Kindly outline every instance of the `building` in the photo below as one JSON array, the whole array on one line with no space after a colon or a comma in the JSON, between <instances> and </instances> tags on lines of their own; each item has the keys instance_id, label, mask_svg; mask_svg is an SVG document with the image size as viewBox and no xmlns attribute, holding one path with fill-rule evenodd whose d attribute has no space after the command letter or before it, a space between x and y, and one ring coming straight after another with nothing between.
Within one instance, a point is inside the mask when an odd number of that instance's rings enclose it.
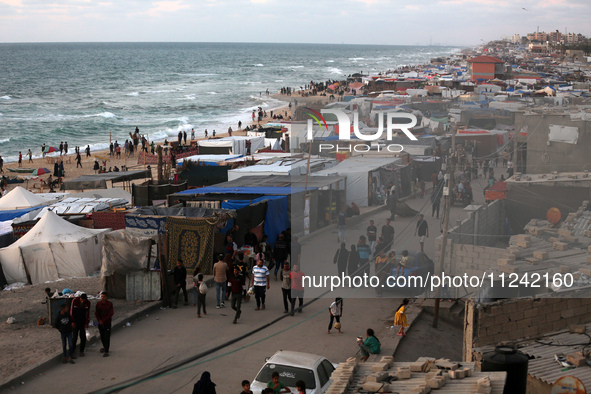
<instances>
[{"instance_id":1,"label":"building","mask_svg":"<svg viewBox=\"0 0 591 394\"><path fill-rule=\"evenodd\" d=\"M504 76L504 61L492 56L482 55L483 56L478 56L468 60L469 65L468 70L471 76L471 81L488 80L498 78L502 79Z\"/></svg>"}]
</instances>

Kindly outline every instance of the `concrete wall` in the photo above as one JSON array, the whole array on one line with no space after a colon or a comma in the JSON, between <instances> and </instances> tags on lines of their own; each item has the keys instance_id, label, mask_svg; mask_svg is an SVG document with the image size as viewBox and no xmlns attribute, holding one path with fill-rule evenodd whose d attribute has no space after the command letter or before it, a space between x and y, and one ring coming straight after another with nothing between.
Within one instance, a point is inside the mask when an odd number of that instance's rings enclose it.
<instances>
[{"instance_id":1,"label":"concrete wall","mask_svg":"<svg viewBox=\"0 0 591 394\"><path fill-rule=\"evenodd\" d=\"M556 113L534 114L516 114L515 122L516 132L527 127L527 159L525 173L549 173L553 171L566 172L575 172L587 169L591 170L591 157L588 153L591 145L591 122L580 120L572 120L569 113L562 114ZM573 144L557 142L548 143L549 125L559 125L577 127L579 132L578 144ZM517 166L516 157L514 157L515 163ZM520 130L516 129L521 126Z\"/></svg>"},{"instance_id":2,"label":"concrete wall","mask_svg":"<svg viewBox=\"0 0 591 394\"><path fill-rule=\"evenodd\" d=\"M466 361L473 361L472 349L484 346L495 345L502 341L510 341L527 337L535 338L547 333L565 329L570 325L575 324L588 323L591 319L591 299L581 298L521 298L523 299L497 301L492 303L480 304L470 300L466 305L464 328L464 357Z\"/></svg>"},{"instance_id":3,"label":"concrete wall","mask_svg":"<svg viewBox=\"0 0 591 394\"><path fill-rule=\"evenodd\" d=\"M482 206L476 211L470 212L464 220L449 232L442 271L450 275L461 275L465 274L480 276L484 272L497 265L497 260L507 254L506 247L506 238L504 234L504 225L505 213L503 200L498 200L487 206ZM435 263L439 261L441 251L442 235L435 240ZM452 297L461 297L465 295L464 289L451 288L450 292ZM501 247L493 247L497 244Z\"/></svg>"}]
</instances>

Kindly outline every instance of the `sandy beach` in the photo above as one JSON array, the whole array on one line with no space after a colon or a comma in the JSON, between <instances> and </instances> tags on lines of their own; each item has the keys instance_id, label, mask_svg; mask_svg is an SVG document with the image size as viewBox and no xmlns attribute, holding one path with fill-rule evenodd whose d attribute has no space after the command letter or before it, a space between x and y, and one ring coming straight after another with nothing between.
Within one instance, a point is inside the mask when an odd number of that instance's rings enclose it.
<instances>
[{"instance_id":1,"label":"sandy beach","mask_svg":"<svg viewBox=\"0 0 591 394\"><path fill-rule=\"evenodd\" d=\"M55 153L48 154L45 158L33 158L30 163L27 155L23 155L22 167L31 169L46 168L51 172L36 177L32 177L23 183L9 183L7 188L8 192L18 185L34 193L46 193L50 191L46 181L53 172L55 162L63 161L65 174L64 180L71 180L83 175L94 175L97 171L93 170L95 159L102 166L105 160L107 169L116 167L120 168L124 166L129 170L144 169L148 166L138 162L138 152L134 152L134 156L129 157L122 152L120 158L109 155L109 150L91 151L91 156L86 158L85 146L80 146L81 161L82 167L77 167L73 144L69 148L69 154L61 156ZM8 169L15 169L19 167L17 162L4 163L4 175L11 178L30 174L11 172ZM305 98L298 96L289 96L278 94L271 96L282 101L298 100L311 99L315 97ZM272 110L274 114L280 113L287 118L292 114L287 105ZM247 125L259 124L254 122L243 122L243 128L239 130L233 129L233 136L243 136L248 133L243 129ZM188 132L187 145L194 144L206 138L197 136L193 141L190 136ZM268 116L259 123L262 125L273 120L270 116L270 111L266 111ZM216 132L216 139L229 136L226 130L225 132ZM156 178L156 168L151 165L152 177ZM38 154L39 147L31 148L31 150ZM156 145L163 145L163 141L156 141ZM137 180L133 183L141 183L143 180ZM208 139L212 139L210 130ZM121 140L120 145L124 144L125 140Z\"/></svg>"}]
</instances>

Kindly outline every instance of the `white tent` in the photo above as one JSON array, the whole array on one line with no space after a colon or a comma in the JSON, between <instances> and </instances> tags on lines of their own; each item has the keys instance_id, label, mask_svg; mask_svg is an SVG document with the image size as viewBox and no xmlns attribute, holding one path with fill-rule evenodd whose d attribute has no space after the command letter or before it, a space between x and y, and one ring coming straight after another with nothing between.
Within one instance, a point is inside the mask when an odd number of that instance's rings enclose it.
<instances>
[{"instance_id":1,"label":"white tent","mask_svg":"<svg viewBox=\"0 0 591 394\"><path fill-rule=\"evenodd\" d=\"M0 263L8 283L21 282L27 282L27 271L33 284L41 283L61 278L82 277L87 276L101 267L102 253L102 235L110 231L109 229L93 230L77 226L63 219L53 212L49 210L30 231L10 246L0 249Z\"/></svg>"},{"instance_id":2,"label":"white tent","mask_svg":"<svg viewBox=\"0 0 591 394\"><path fill-rule=\"evenodd\" d=\"M19 186L17 186L3 197L0 200L0 210L16 210L51 204L51 203L55 202L55 199L48 199L35 194Z\"/></svg>"},{"instance_id":3,"label":"white tent","mask_svg":"<svg viewBox=\"0 0 591 394\"><path fill-rule=\"evenodd\" d=\"M255 153L259 149L264 148L264 137L231 136L233 137L226 137L218 139L198 140L199 150L202 154L234 154L245 155L247 152L246 145L246 141L250 140L251 144L251 153Z\"/></svg>"},{"instance_id":4,"label":"white tent","mask_svg":"<svg viewBox=\"0 0 591 394\"><path fill-rule=\"evenodd\" d=\"M347 203L353 202L359 206L368 206L370 193L370 178L372 178L371 186L372 190L378 187L379 174L372 174L377 171L382 167L386 167L402 163L402 159L391 157L382 158L360 157L353 157L343 161L334 167L316 172L311 175L316 176L320 176L337 175L346 177L346 197Z\"/></svg>"}]
</instances>

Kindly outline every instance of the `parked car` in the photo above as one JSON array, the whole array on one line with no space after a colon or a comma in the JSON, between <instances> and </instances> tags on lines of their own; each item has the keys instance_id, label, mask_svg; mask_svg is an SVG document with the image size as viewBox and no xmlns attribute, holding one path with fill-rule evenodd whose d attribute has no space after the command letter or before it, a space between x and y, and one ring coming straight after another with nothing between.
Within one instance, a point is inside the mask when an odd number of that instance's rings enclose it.
<instances>
[{"instance_id":1,"label":"parked car","mask_svg":"<svg viewBox=\"0 0 591 394\"><path fill-rule=\"evenodd\" d=\"M256 376L251 385L251 390L255 393L259 393L266 388L273 372L278 372L280 377L280 381L292 390L292 393L297 393L295 383L299 380L305 381L306 387L306 394L318 394L325 393L328 389L330 385L330 377L337 364L333 364L323 356L308 353L280 350L267 360Z\"/></svg>"}]
</instances>

